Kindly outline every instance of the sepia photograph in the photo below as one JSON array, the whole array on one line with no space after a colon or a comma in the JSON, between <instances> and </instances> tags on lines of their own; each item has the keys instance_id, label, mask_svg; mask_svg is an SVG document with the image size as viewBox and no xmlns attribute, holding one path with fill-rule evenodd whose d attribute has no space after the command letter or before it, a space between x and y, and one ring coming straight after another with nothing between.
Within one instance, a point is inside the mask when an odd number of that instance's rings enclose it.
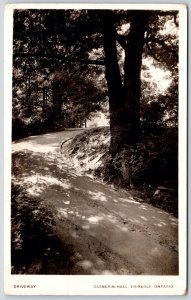
<instances>
[{"instance_id":1,"label":"sepia photograph","mask_svg":"<svg viewBox=\"0 0 191 300\"><path fill-rule=\"evenodd\" d=\"M59 281L74 280L83 279L83 290L64 286L63 294L87 294L84 282L91 280L92 295L98 293L127 295L133 293L133 289L139 293L161 294L185 293L180 284L174 285L171 280L184 277L182 286L186 288L186 238L185 231L186 207L186 128L184 120L186 116L186 92L181 94L181 87L186 90L186 67L181 64L187 57L180 50L187 47L182 32L186 35L186 7L182 5L119 6L55 6L34 5L13 5L9 11L12 36L9 56L11 63L11 83L10 98L11 113L10 161L10 179L8 183L10 202L7 208L10 218L10 237L6 246L11 250L5 270L13 280L7 289L12 294L38 294L37 282L39 277L46 280ZM142 275L156 278L155 282L142 280ZM46 285L47 294L58 294Z\"/></svg>"}]
</instances>

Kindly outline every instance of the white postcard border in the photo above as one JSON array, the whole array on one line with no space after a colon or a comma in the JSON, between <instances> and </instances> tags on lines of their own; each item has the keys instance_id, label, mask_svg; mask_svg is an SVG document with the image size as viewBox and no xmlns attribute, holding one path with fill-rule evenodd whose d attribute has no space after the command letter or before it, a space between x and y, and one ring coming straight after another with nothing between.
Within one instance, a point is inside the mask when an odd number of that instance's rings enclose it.
<instances>
[{"instance_id":1,"label":"white postcard border","mask_svg":"<svg viewBox=\"0 0 191 300\"><path fill-rule=\"evenodd\" d=\"M5 228L4 232L5 240L4 244L5 262L4 270L5 278L5 293L11 295L181 295L186 293L187 255L187 10L185 5L160 4L96 4L42 4L38 3L32 4L25 3L23 4L14 4L6 5L5 14L5 36L4 47L5 51L4 64L4 130L5 137L4 146L5 161L4 180L4 217L4 222ZM83 8L95 9L106 8L116 9L120 7L122 9L148 9L179 10L180 16L180 22L179 35L180 49L179 72L180 76L179 83L179 148L179 247L179 276L155 276L103 275L78 276L72 275L11 275L10 270L11 265L10 258L10 193L11 171L11 134L12 106L11 102L12 94L12 32L13 28L12 17L13 9L25 8L52 8L56 9Z\"/></svg>"}]
</instances>

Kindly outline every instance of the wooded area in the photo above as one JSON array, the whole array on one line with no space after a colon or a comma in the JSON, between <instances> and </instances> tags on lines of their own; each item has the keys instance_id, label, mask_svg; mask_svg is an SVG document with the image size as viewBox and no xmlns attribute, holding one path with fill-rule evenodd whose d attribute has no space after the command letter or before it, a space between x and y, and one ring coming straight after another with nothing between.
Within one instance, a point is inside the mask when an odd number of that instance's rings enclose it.
<instances>
[{"instance_id":1,"label":"wooded area","mask_svg":"<svg viewBox=\"0 0 191 300\"><path fill-rule=\"evenodd\" d=\"M111 135L110 153L114 157L125 149L127 161L129 156L129 147L135 147L141 143L143 148L148 148L150 143L154 148L146 155L150 155L149 162L153 169L163 167L162 176L177 182L177 139L178 117L178 11L116 10L32 10L15 10L14 15L13 75L13 140L29 135L71 127L86 127L86 121L91 118L93 112L103 110L103 104L109 102L110 131ZM163 80L168 82L166 89L160 89L154 80L148 62L158 71L162 70L168 74ZM157 148L161 149L159 154Z\"/></svg>"}]
</instances>

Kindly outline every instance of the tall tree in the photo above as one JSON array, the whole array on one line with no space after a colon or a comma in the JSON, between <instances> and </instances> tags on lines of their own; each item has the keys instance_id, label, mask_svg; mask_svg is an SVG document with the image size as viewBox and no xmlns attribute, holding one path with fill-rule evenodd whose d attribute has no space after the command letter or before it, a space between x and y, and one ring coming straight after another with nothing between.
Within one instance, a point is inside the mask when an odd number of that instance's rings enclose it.
<instances>
[{"instance_id":1,"label":"tall tree","mask_svg":"<svg viewBox=\"0 0 191 300\"><path fill-rule=\"evenodd\" d=\"M118 35L114 26L114 13L111 11L102 11L101 16L105 54L106 76L108 86L110 105L110 115L111 137L111 153L114 154L122 147L129 145L133 145L140 141L140 97L141 81L140 77L141 71L142 59L144 40L144 35L148 27L148 22L150 13L147 11L134 11L129 14L130 26L130 30L127 41L124 37ZM118 62L116 40L118 40L125 51L124 72L124 83L122 83Z\"/></svg>"}]
</instances>

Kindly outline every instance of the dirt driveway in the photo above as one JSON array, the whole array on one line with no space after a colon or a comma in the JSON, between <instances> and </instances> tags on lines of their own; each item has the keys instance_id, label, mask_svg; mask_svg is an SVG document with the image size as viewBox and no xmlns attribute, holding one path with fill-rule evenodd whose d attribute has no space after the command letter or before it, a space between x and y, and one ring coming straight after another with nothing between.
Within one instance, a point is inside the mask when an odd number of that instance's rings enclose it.
<instances>
[{"instance_id":1,"label":"dirt driveway","mask_svg":"<svg viewBox=\"0 0 191 300\"><path fill-rule=\"evenodd\" d=\"M67 270L63 270L61 264L54 265L54 260L48 262L44 269L45 274L118 274L172 275L178 274L178 222L176 218L162 210L136 200L130 192L112 187L87 176L74 169L71 165L59 152L60 143L65 139L71 138L78 134L80 130L67 130L62 132L52 133L27 138L19 142L13 143L13 182L21 184L29 193L43 199L44 205L52 211L55 223L54 230L62 243L71 249L71 261L73 262Z\"/></svg>"}]
</instances>

